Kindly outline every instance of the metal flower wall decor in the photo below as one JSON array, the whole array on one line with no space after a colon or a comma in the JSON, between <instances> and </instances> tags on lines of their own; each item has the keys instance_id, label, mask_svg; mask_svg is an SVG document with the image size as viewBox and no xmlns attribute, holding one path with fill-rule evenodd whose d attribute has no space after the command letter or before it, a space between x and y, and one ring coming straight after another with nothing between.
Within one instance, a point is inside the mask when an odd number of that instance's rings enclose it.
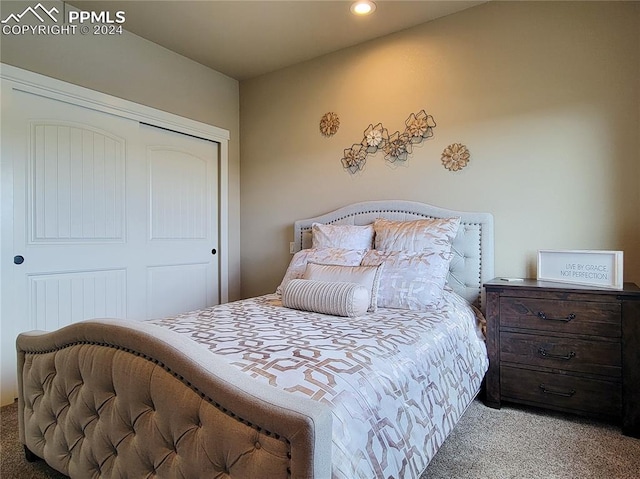
<instances>
[{"instance_id":1,"label":"metal flower wall decor","mask_svg":"<svg viewBox=\"0 0 640 479\"><path fill-rule=\"evenodd\" d=\"M375 153L379 150L383 150L385 160L391 163L399 161L405 161L412 152L413 146L433 136L433 129L436 125L435 120L422 109L418 114L412 113L405 122L405 128L403 132L397 131L390 135L387 129L380 122L376 125L370 124L364 132L363 140L358 144L353 144L352 147L344 150L344 156L341 161L344 168L352 174L364 168L367 156Z\"/></svg>"}]
</instances>

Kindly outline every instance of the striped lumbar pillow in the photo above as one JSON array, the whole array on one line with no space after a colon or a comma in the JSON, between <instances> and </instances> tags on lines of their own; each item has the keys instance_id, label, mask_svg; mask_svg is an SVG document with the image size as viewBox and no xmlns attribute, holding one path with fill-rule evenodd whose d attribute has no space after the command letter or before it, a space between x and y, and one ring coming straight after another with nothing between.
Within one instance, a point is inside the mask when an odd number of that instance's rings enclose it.
<instances>
[{"instance_id":1,"label":"striped lumbar pillow","mask_svg":"<svg viewBox=\"0 0 640 479\"><path fill-rule=\"evenodd\" d=\"M358 283L321 281L300 279L293 279L287 283L283 290L282 297L283 306L290 308L309 311L338 316L355 317L364 315L369 307L370 297L368 289Z\"/></svg>"}]
</instances>

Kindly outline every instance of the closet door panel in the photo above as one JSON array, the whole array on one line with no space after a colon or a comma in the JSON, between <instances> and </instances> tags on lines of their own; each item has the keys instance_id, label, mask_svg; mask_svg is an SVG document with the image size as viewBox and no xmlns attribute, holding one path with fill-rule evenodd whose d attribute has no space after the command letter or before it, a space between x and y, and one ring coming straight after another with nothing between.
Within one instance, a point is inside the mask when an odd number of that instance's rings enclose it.
<instances>
[{"instance_id":1,"label":"closet door panel","mask_svg":"<svg viewBox=\"0 0 640 479\"><path fill-rule=\"evenodd\" d=\"M148 126L142 124L141 133L145 146L149 189L147 201L148 209L148 239L145 248L147 258L147 309L149 317L162 317L217 304L219 300L218 270L218 213L216 199L218 195L218 174L217 169L219 149L216 143Z\"/></svg>"},{"instance_id":2,"label":"closet door panel","mask_svg":"<svg viewBox=\"0 0 640 479\"><path fill-rule=\"evenodd\" d=\"M32 243L117 241L124 242L125 172L125 139L97 129L92 129L62 121L32 122L29 142L32 146L26 186L30 192L28 206L28 224Z\"/></svg>"}]
</instances>

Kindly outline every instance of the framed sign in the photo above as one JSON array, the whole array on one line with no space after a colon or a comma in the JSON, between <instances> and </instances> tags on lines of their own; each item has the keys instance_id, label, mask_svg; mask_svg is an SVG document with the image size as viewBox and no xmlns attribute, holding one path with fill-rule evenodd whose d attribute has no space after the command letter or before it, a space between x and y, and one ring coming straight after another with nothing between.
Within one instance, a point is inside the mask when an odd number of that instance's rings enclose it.
<instances>
[{"instance_id":1,"label":"framed sign","mask_svg":"<svg viewBox=\"0 0 640 479\"><path fill-rule=\"evenodd\" d=\"M623 289L623 251L577 250L538 250L537 279L540 280L596 286L606 288Z\"/></svg>"}]
</instances>

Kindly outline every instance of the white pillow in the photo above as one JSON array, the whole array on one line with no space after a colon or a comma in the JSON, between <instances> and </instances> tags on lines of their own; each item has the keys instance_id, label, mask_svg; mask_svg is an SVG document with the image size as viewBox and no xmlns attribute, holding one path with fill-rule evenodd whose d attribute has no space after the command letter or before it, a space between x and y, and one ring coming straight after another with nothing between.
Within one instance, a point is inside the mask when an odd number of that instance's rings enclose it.
<instances>
[{"instance_id":1,"label":"white pillow","mask_svg":"<svg viewBox=\"0 0 640 479\"><path fill-rule=\"evenodd\" d=\"M373 224L375 232L375 249L387 251L403 251L418 252L425 251L439 253L449 252L451 245L457 234L460 223L460 217L454 217L440 219L436 218L430 219L407 221L393 221L381 218L376 219Z\"/></svg>"},{"instance_id":2,"label":"white pillow","mask_svg":"<svg viewBox=\"0 0 640 479\"><path fill-rule=\"evenodd\" d=\"M347 282L360 284L368 289L370 297L370 304L367 311L375 312L377 308L377 297L380 279L380 274L383 264L367 266L347 266L320 264L312 262L308 262L302 279L333 282Z\"/></svg>"},{"instance_id":3,"label":"white pillow","mask_svg":"<svg viewBox=\"0 0 640 479\"><path fill-rule=\"evenodd\" d=\"M365 250L373 248L374 230L373 225L358 226L354 225L334 225L328 224L312 223L312 248L337 248Z\"/></svg>"},{"instance_id":4,"label":"white pillow","mask_svg":"<svg viewBox=\"0 0 640 479\"><path fill-rule=\"evenodd\" d=\"M308 261L324 264L332 264L358 266L364 255L365 250L352 250L340 248L321 248L304 249L296 253L291 260L281 283L276 290L276 294L282 294L282 290L288 281L298 278L302 278Z\"/></svg>"},{"instance_id":5,"label":"white pillow","mask_svg":"<svg viewBox=\"0 0 640 479\"><path fill-rule=\"evenodd\" d=\"M289 308L339 316L354 317L364 315L368 308L370 300L369 293L366 287L356 283L316 281L301 279L293 279L287 283L283 290L282 297L282 305Z\"/></svg>"},{"instance_id":6,"label":"white pillow","mask_svg":"<svg viewBox=\"0 0 640 479\"><path fill-rule=\"evenodd\" d=\"M440 254L421 252L409 252L369 250L362 261L362 265L375 265L384 262L384 268L381 273L380 282L377 298L378 307L417 310L423 310L435 305L441 299L448 274L452 253Z\"/></svg>"}]
</instances>

